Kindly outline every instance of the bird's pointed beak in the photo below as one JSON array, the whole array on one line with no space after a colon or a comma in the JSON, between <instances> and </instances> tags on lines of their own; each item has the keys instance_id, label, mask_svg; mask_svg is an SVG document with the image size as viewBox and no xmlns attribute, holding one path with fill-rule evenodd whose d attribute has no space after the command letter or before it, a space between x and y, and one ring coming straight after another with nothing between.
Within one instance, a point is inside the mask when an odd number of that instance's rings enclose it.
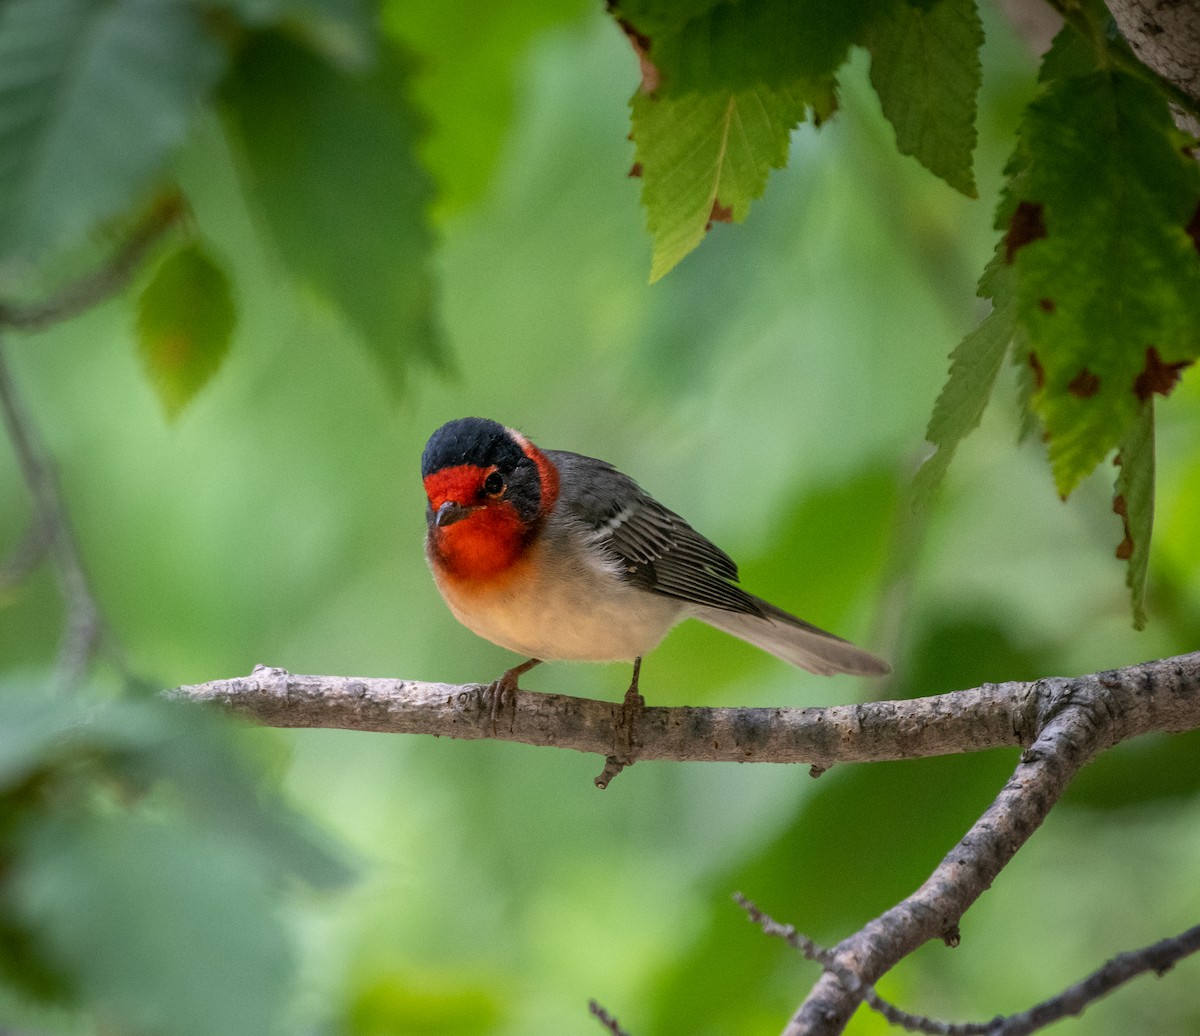
<instances>
[{"instance_id":1,"label":"bird's pointed beak","mask_svg":"<svg viewBox=\"0 0 1200 1036\"><path fill-rule=\"evenodd\" d=\"M451 525L467 517L475 511L476 507L462 505L452 500L447 500L438 507L433 517L433 524L440 528Z\"/></svg>"}]
</instances>

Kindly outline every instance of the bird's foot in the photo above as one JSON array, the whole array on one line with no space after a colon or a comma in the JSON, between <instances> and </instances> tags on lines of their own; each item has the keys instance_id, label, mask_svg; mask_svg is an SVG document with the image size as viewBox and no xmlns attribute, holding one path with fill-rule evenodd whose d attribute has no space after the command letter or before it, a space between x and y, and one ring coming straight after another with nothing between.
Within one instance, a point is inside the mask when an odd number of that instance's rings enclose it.
<instances>
[{"instance_id":1,"label":"bird's foot","mask_svg":"<svg viewBox=\"0 0 1200 1036\"><path fill-rule=\"evenodd\" d=\"M487 707L493 734L497 731L499 717L507 700L512 712L510 724L515 721L516 707L516 695L519 690L519 677L540 663L540 659L532 659L508 670L485 688L482 693L483 701Z\"/></svg>"},{"instance_id":2,"label":"bird's foot","mask_svg":"<svg viewBox=\"0 0 1200 1036\"><path fill-rule=\"evenodd\" d=\"M645 700L639 691L638 683L641 658L635 660L633 678L614 719L614 753L606 757L604 769L593 781L603 791L618 773L635 762L638 743L636 735L638 726L645 708Z\"/></svg>"}]
</instances>

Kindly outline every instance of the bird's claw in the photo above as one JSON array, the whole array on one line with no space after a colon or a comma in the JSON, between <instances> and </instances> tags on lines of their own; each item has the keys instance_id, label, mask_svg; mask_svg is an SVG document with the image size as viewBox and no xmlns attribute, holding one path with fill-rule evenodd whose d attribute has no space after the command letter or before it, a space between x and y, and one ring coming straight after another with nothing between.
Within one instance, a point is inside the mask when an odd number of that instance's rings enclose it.
<instances>
[{"instance_id":1,"label":"bird's claw","mask_svg":"<svg viewBox=\"0 0 1200 1036\"><path fill-rule=\"evenodd\" d=\"M520 676L541 662L537 659L531 659L526 662L509 669L483 690L482 697L487 706L493 734L497 731L499 717L507 699L512 711L512 720L509 731L515 721L517 692L521 690L519 683Z\"/></svg>"},{"instance_id":2,"label":"bird's claw","mask_svg":"<svg viewBox=\"0 0 1200 1036\"><path fill-rule=\"evenodd\" d=\"M638 743L636 736L637 727L645 707L645 699L638 691L638 671L635 667L634 679L627 691L615 717L614 732L617 751L606 757L605 765L602 771L594 780L595 785L602 790L606 788L613 778L625 768L635 762Z\"/></svg>"}]
</instances>

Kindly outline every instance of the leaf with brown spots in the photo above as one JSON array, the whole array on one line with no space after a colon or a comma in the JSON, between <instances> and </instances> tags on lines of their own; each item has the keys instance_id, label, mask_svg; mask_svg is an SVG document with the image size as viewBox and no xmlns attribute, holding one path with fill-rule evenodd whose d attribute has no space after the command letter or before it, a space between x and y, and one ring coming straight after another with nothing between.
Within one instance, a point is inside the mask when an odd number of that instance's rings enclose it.
<instances>
[{"instance_id":1,"label":"leaf with brown spots","mask_svg":"<svg viewBox=\"0 0 1200 1036\"><path fill-rule=\"evenodd\" d=\"M1064 497L1122 441L1150 394L1169 391L1183 366L1200 355L1200 254L1184 228L1193 217L1200 192L1200 167L1182 155L1167 101L1152 82L1117 70L1090 71L1095 58L1085 53L1068 62L1068 44L1058 43L1043 69L1043 91L1025 112L1016 155L1009 166L1011 183L998 217L1005 255L1015 273L1018 327L1037 363L1033 367L1039 388L1029 400L1043 427L1057 490Z\"/></svg>"},{"instance_id":2,"label":"leaf with brown spots","mask_svg":"<svg viewBox=\"0 0 1200 1036\"><path fill-rule=\"evenodd\" d=\"M1043 206L1038 203L1022 200L1018 204L1010 220L1005 239L1005 256L1008 263L1012 264L1018 250L1025 245L1045 237L1046 231L1043 215Z\"/></svg>"},{"instance_id":3,"label":"leaf with brown spots","mask_svg":"<svg viewBox=\"0 0 1200 1036\"><path fill-rule=\"evenodd\" d=\"M681 98L636 93L630 102L637 150L636 160L642 171L642 199L654 244L650 281L659 279L700 243L714 217L738 223L746 217L752 200L762 195L771 169L786 165L792 128L803 118L810 99L806 90L771 90L759 88L739 93L691 94Z\"/></svg>"},{"instance_id":4,"label":"leaf with brown spots","mask_svg":"<svg viewBox=\"0 0 1200 1036\"><path fill-rule=\"evenodd\" d=\"M1194 247L1200 253L1200 203L1198 203L1185 229L1186 232L1191 239ZM1194 154L1191 159L1195 160Z\"/></svg>"},{"instance_id":5,"label":"leaf with brown spots","mask_svg":"<svg viewBox=\"0 0 1200 1036\"><path fill-rule=\"evenodd\" d=\"M228 277L200 245L191 241L164 259L138 299L137 330L140 354L168 417L173 419L216 373L227 354L235 321L235 313Z\"/></svg>"},{"instance_id":6,"label":"leaf with brown spots","mask_svg":"<svg viewBox=\"0 0 1200 1036\"><path fill-rule=\"evenodd\" d=\"M1115 485L1113 509L1122 519L1123 538L1116 550L1117 557L1127 562L1126 583L1130 590L1134 626L1140 630L1146 623L1146 598L1148 563L1154 516L1155 458L1153 402L1143 404L1134 422L1121 443L1118 455L1119 467Z\"/></svg>"},{"instance_id":7,"label":"leaf with brown spots","mask_svg":"<svg viewBox=\"0 0 1200 1036\"><path fill-rule=\"evenodd\" d=\"M1193 360L1184 360L1172 363L1164 363L1156 347L1150 346L1146 351L1146 363L1134 382L1134 393L1141 402L1145 403L1155 393L1165 396L1169 395L1181 377L1181 372L1192 364Z\"/></svg>"},{"instance_id":8,"label":"leaf with brown spots","mask_svg":"<svg viewBox=\"0 0 1200 1036\"><path fill-rule=\"evenodd\" d=\"M641 76L641 92L653 95L658 89L661 82L661 77L658 69L650 58L652 43L650 37L640 32L626 18L616 18L617 23L628 39L638 59Z\"/></svg>"},{"instance_id":9,"label":"leaf with brown spots","mask_svg":"<svg viewBox=\"0 0 1200 1036\"><path fill-rule=\"evenodd\" d=\"M1035 390L1041 390L1045 384L1045 371L1035 351L1028 352L1028 360L1031 371L1032 369Z\"/></svg>"},{"instance_id":10,"label":"leaf with brown spots","mask_svg":"<svg viewBox=\"0 0 1200 1036\"><path fill-rule=\"evenodd\" d=\"M1081 369L1074 379L1067 386L1069 392L1081 399L1088 399L1095 395L1100 389L1100 379L1092 372L1086 368Z\"/></svg>"}]
</instances>

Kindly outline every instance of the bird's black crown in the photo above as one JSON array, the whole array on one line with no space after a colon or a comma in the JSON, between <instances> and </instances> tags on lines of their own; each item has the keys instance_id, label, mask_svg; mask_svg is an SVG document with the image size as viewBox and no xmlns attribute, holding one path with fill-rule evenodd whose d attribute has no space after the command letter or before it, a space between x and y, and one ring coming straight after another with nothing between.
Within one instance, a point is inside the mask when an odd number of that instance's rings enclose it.
<instances>
[{"instance_id":1,"label":"bird's black crown","mask_svg":"<svg viewBox=\"0 0 1200 1036\"><path fill-rule=\"evenodd\" d=\"M474 417L467 417L447 422L433 433L426 445L422 455L422 477L449 467L468 464L484 467L494 466L506 475L527 459L522 449L513 439L506 428L495 421Z\"/></svg>"}]
</instances>

